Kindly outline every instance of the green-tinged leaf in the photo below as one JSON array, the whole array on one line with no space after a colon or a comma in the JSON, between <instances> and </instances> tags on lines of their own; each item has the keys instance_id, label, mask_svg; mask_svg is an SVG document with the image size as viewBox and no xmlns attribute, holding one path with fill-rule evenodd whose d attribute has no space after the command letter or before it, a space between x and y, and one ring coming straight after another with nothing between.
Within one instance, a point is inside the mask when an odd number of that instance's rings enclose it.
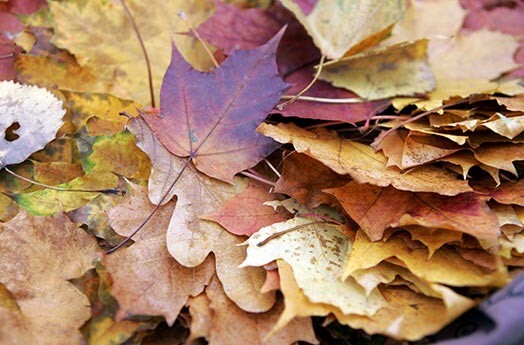
<instances>
[{"instance_id":1,"label":"green-tinged leaf","mask_svg":"<svg viewBox=\"0 0 524 345\"><path fill-rule=\"evenodd\" d=\"M428 59L427 50L428 40L423 39L410 43L403 43L387 47L383 47L348 57L333 63L329 63L324 66L319 78L330 82L335 86L344 88L356 93L361 97L368 100L374 100L397 96L411 96L425 93L434 89L436 84Z\"/></svg>"},{"instance_id":2,"label":"green-tinged leaf","mask_svg":"<svg viewBox=\"0 0 524 345\"><path fill-rule=\"evenodd\" d=\"M26 210L31 214L41 216L55 214L60 211L67 212L84 206L101 193L97 192L83 192L61 191L50 189L45 189L34 192L14 195L14 199L20 207ZM92 175L86 175L75 179L67 183L56 186L57 187L67 189L109 189L116 188L118 184L118 177L110 173L98 174Z\"/></svg>"},{"instance_id":3,"label":"green-tinged leaf","mask_svg":"<svg viewBox=\"0 0 524 345\"><path fill-rule=\"evenodd\" d=\"M122 132L109 137L103 136L97 137L93 145L91 154L84 160L84 169L87 174L97 174L103 172L110 172L130 178L145 179L149 176L150 170L150 162L148 157L136 145L134 136L128 132Z\"/></svg>"}]
</instances>

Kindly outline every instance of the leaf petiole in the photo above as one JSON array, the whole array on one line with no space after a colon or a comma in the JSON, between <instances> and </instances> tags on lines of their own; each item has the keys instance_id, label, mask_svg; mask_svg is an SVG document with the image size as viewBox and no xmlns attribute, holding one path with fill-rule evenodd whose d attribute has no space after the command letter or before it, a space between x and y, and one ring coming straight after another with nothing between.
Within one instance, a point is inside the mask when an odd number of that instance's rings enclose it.
<instances>
[{"instance_id":1,"label":"leaf petiole","mask_svg":"<svg viewBox=\"0 0 524 345\"><path fill-rule=\"evenodd\" d=\"M36 181L18 174L12 171L8 168L4 166L4 170L8 173L17 178L32 184L43 187L49 189L58 191L71 192L94 192L99 193L110 194L121 195L121 196L125 195L125 191L118 189L70 189L59 187L47 185Z\"/></svg>"},{"instance_id":2,"label":"leaf petiole","mask_svg":"<svg viewBox=\"0 0 524 345\"><path fill-rule=\"evenodd\" d=\"M284 107L294 102L306 92L315 84L319 77L323 67L326 56L322 54L321 60L320 58L319 66L315 75L311 82L303 89L296 95L291 98L287 101L277 105L276 108L281 111L285 108Z\"/></svg>"},{"instance_id":3,"label":"leaf petiole","mask_svg":"<svg viewBox=\"0 0 524 345\"><path fill-rule=\"evenodd\" d=\"M184 165L181 169L176 178L169 187L168 189L157 204L142 223L127 237L124 240L114 247L106 251L106 254L110 254L114 252L122 247L128 242L147 224L166 199L177 182L178 182L191 161L192 157L189 157L186 161Z\"/></svg>"},{"instance_id":4,"label":"leaf petiole","mask_svg":"<svg viewBox=\"0 0 524 345\"><path fill-rule=\"evenodd\" d=\"M269 236L265 239L255 244L259 247L263 246L272 240L281 236L285 234L302 228L306 226L314 225L323 223L327 223L324 221L314 221L314 222L298 225L293 227L271 235Z\"/></svg>"},{"instance_id":5,"label":"leaf petiole","mask_svg":"<svg viewBox=\"0 0 524 345\"><path fill-rule=\"evenodd\" d=\"M149 87L151 103L151 107L155 108L155 102L153 82L152 74L151 65L145 45L142 37L138 27L133 17L126 4L125 0L120 0L125 12L128 17L131 24L136 35L142 50L146 64L148 76Z\"/></svg>"}]
</instances>

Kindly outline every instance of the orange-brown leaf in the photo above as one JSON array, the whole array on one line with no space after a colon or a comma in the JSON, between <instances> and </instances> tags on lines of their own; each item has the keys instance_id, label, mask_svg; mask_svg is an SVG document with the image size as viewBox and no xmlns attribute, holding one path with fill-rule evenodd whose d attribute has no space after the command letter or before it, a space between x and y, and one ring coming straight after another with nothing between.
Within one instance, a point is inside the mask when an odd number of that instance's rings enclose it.
<instances>
[{"instance_id":1,"label":"orange-brown leaf","mask_svg":"<svg viewBox=\"0 0 524 345\"><path fill-rule=\"evenodd\" d=\"M286 214L282 212L278 212L269 206L262 204L267 201L275 200L275 195L268 192L268 188L256 183L251 182L247 188L239 194L225 201L219 209L209 214L201 216L200 218L210 220L220 224L220 225L233 234L250 236L261 228L287 219Z\"/></svg>"},{"instance_id":2,"label":"orange-brown leaf","mask_svg":"<svg viewBox=\"0 0 524 345\"><path fill-rule=\"evenodd\" d=\"M112 294L118 301L120 308L118 312L118 317L126 317L132 315L160 315L164 317L169 325L173 324L182 308L186 303L189 296L195 296L202 292L214 273L213 260L210 258L200 265L194 268L188 268L181 265L172 258L167 250L165 237L170 218L175 207L175 202L170 202L159 209L145 227L135 238L136 243L132 246L118 251L104 258L104 262L113 279ZM127 236L147 217L154 207L147 198L147 191L145 187L129 184L130 195L120 204L109 211L110 224L120 235Z\"/></svg>"},{"instance_id":3,"label":"orange-brown leaf","mask_svg":"<svg viewBox=\"0 0 524 345\"><path fill-rule=\"evenodd\" d=\"M360 184L351 182L345 186L328 190L339 200L346 211L363 229L373 242L382 239L385 230L389 227L396 227L408 225L418 225L428 227L445 229L462 232L477 238L487 247L492 247L498 244L497 239L501 232L495 215L488 207L484 199L472 193L465 193L455 196L444 196L432 193L416 193L397 190L391 187L383 188L367 184Z\"/></svg>"}]
</instances>

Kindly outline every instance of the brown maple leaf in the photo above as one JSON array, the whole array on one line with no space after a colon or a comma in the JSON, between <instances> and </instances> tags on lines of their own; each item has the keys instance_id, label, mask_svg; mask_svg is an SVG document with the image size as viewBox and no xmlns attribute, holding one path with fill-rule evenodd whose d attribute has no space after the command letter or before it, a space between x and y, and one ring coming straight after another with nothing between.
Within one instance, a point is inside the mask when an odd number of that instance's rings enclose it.
<instances>
[{"instance_id":1,"label":"brown maple leaf","mask_svg":"<svg viewBox=\"0 0 524 345\"><path fill-rule=\"evenodd\" d=\"M190 295L195 296L202 292L205 286L210 280L214 273L213 260L209 259L197 267L188 268L181 265L169 255L166 245L166 231L175 205L173 201L159 208L152 220L146 225L145 231L141 233L135 238L136 242L133 246L121 250L104 258L104 263L113 278L112 294L118 301L120 308L117 316L122 317L133 315L160 315L164 316L168 324L172 325ZM121 235L127 235L151 212L154 207L147 198L147 192L145 188L137 185L129 184L130 195L121 204L111 209L109 213L109 220L112 227Z\"/></svg>"}]
</instances>

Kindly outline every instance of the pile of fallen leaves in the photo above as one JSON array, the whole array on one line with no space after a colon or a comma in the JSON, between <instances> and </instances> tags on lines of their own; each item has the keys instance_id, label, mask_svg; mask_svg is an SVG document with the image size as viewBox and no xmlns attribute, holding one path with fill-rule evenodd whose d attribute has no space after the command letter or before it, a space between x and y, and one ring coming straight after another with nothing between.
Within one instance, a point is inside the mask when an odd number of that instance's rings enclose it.
<instances>
[{"instance_id":1,"label":"pile of fallen leaves","mask_svg":"<svg viewBox=\"0 0 524 345\"><path fill-rule=\"evenodd\" d=\"M425 340L511 280L524 264L524 89L520 77L524 76L524 4L510 0L498 5L491 1L347 0L216 1L208 0L144 1L36 1L0 0L0 147L0 336L1 344L210 344L374 343Z\"/></svg>"}]
</instances>

